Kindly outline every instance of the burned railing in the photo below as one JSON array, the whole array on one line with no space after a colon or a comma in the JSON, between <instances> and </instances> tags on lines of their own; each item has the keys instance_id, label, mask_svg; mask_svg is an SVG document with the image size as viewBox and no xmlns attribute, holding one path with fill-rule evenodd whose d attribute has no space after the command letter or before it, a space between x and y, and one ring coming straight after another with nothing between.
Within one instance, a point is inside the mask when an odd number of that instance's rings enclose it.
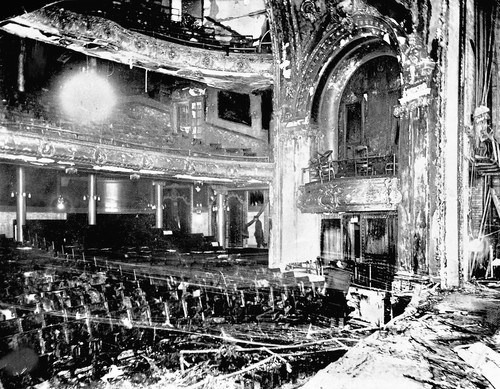
<instances>
[{"instance_id":1,"label":"burned railing","mask_svg":"<svg viewBox=\"0 0 500 389\"><path fill-rule=\"evenodd\" d=\"M357 177L364 178L372 176L393 176L397 174L398 170L398 162L396 154L376 155L369 155L352 158L336 159L331 159L331 150L323 154L318 153L317 157L310 160L308 167L303 168L303 176L308 175L308 179L306 183L321 182L328 182L334 179L348 177Z\"/></svg>"},{"instance_id":2,"label":"burned railing","mask_svg":"<svg viewBox=\"0 0 500 389\"><path fill-rule=\"evenodd\" d=\"M138 1L134 2L116 0L102 2L97 9L89 7L86 3L65 2L65 6L70 10L80 13L103 17L114 21L124 27L152 36L162 39L178 41L188 45L202 47L207 49L231 51L259 52L258 40L249 35L242 35L225 27L226 33L222 33L220 28L215 28L206 24L207 17L201 18L185 13L178 9L165 6L155 2Z\"/></svg>"}]
</instances>

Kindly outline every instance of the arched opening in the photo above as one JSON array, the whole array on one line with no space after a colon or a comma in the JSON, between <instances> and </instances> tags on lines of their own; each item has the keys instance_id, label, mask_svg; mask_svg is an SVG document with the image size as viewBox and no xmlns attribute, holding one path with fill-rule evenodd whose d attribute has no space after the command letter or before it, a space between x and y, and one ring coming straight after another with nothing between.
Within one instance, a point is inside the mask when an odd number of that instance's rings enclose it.
<instances>
[{"instance_id":1,"label":"arched opening","mask_svg":"<svg viewBox=\"0 0 500 389\"><path fill-rule=\"evenodd\" d=\"M374 177L383 178L398 174L400 131L398 118L393 115L402 95L401 68L395 51L384 40L365 40L359 40L339 57L332 58L328 70L320 82L313 104L312 123L318 126L319 135L311 145L311 157L328 155L329 160L328 169L334 169L331 178L352 178L360 180L337 181L333 186L325 186L323 191L339 196L328 209L331 213L322 215L321 226L321 256L327 263L341 260L344 266L353 270L357 284L389 290L394 275L397 261L398 213L395 207L374 201L374 196L363 197L363 193L369 193Z\"/></svg>"},{"instance_id":2,"label":"arched opening","mask_svg":"<svg viewBox=\"0 0 500 389\"><path fill-rule=\"evenodd\" d=\"M364 145L368 155L397 155L397 143L399 139L397 119L393 116L393 110L401 95L401 70L395 51L383 40L358 41L358 45L349 45L350 49L341 53L342 57L332 59L328 71L321 81L313 102L311 117L312 124L318 127L319 133L312 145L311 155L331 150L331 158L335 160L356 157L356 147L361 150Z\"/></svg>"},{"instance_id":3,"label":"arched opening","mask_svg":"<svg viewBox=\"0 0 500 389\"><path fill-rule=\"evenodd\" d=\"M351 173L355 175L379 175L392 174L396 173L398 151L399 133L399 123L393 112L401 95L401 87L399 74L399 65L396 58L392 56L383 55L367 61L356 70L345 86L339 103L338 116L336 152L339 160L345 160L358 159L359 163L352 166L346 163L345 167L355 169L344 174Z\"/></svg>"},{"instance_id":4,"label":"arched opening","mask_svg":"<svg viewBox=\"0 0 500 389\"><path fill-rule=\"evenodd\" d=\"M395 175L397 171L399 147L399 123L393 112L401 96L401 69L394 50L383 41L371 41L362 43L346 52L340 60L333 59L334 64L319 84L319 88L315 97L311 114L312 124L317 126L319 135L311 145L311 158L328 153L330 159L336 161L334 168L336 173L332 176L341 177L375 175L380 176Z\"/></svg>"}]
</instances>

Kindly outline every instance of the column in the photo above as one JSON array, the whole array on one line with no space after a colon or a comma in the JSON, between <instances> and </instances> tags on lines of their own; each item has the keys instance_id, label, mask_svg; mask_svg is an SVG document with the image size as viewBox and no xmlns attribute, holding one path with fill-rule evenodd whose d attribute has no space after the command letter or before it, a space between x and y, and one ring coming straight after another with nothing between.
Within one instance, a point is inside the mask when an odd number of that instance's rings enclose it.
<instances>
[{"instance_id":1,"label":"column","mask_svg":"<svg viewBox=\"0 0 500 389\"><path fill-rule=\"evenodd\" d=\"M459 187L459 164L462 157L459 152L458 132L459 128L459 98L460 66L461 62L460 53L460 11L461 7L459 0L450 0L447 21L448 29L446 62L443 68L444 80L443 94L446 98L443 122L444 142L443 154L444 166L444 198L445 216L443 225L444 229L444 268L441 273L441 279L443 286L450 287L458 286L460 282L460 275L459 271L461 254L460 241L461 229L459 225L459 210L460 204L458 187Z\"/></svg>"},{"instance_id":2,"label":"column","mask_svg":"<svg viewBox=\"0 0 500 389\"><path fill-rule=\"evenodd\" d=\"M88 196L88 225L96 225L97 205L97 184L96 175L91 173L88 178L88 191L89 189Z\"/></svg>"},{"instance_id":3,"label":"column","mask_svg":"<svg viewBox=\"0 0 500 389\"><path fill-rule=\"evenodd\" d=\"M226 213L225 206L225 200L226 194L224 193L217 192L217 239L221 247L226 247L226 228L225 211Z\"/></svg>"},{"instance_id":4,"label":"column","mask_svg":"<svg viewBox=\"0 0 500 389\"><path fill-rule=\"evenodd\" d=\"M164 183L162 182L156 182L154 183L155 189L155 227L161 229L163 228L163 201Z\"/></svg>"},{"instance_id":5,"label":"column","mask_svg":"<svg viewBox=\"0 0 500 389\"><path fill-rule=\"evenodd\" d=\"M270 190L272 229L272 239L269 250L269 266L273 268L284 268L288 263L314 260L320 253L320 215L315 213L302 213L298 207L298 199L302 178L302 168L307 166L310 156L310 138L303 135L308 133L309 127L304 123L300 124L276 121L277 135L274 152L276 164L273 182Z\"/></svg>"},{"instance_id":6,"label":"column","mask_svg":"<svg viewBox=\"0 0 500 389\"><path fill-rule=\"evenodd\" d=\"M19 166L17 169L17 195L16 202L17 206L16 210L17 226L16 224L17 238L17 242L23 242L23 227L26 223L26 201L25 178L25 174L24 167Z\"/></svg>"}]
</instances>

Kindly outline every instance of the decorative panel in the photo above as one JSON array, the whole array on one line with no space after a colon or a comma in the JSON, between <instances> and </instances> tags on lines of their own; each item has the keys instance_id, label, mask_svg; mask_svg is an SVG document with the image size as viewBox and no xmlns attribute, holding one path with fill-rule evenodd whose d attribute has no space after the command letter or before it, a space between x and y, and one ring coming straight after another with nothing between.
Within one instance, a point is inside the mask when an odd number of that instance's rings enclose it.
<instances>
[{"instance_id":1,"label":"decorative panel","mask_svg":"<svg viewBox=\"0 0 500 389\"><path fill-rule=\"evenodd\" d=\"M348 179L340 179L325 183L316 183L303 186L299 188L298 208L305 213L354 212L384 210L395 210L398 204L401 200L401 193L399 189L399 181L396 177L386 178Z\"/></svg>"}]
</instances>

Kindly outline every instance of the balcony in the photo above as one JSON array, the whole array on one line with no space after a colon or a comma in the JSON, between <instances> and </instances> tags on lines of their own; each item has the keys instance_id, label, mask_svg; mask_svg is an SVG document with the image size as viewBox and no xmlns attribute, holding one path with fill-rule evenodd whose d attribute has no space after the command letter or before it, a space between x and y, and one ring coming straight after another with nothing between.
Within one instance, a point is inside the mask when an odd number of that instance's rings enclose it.
<instances>
[{"instance_id":1,"label":"balcony","mask_svg":"<svg viewBox=\"0 0 500 389\"><path fill-rule=\"evenodd\" d=\"M303 184L331 182L330 181L341 178L361 178L396 176L398 169L398 163L396 154L376 155L372 155L367 152L367 148L363 146L359 149L356 157L336 160L332 159L332 152L329 150L322 154L318 152L317 156L311 159L307 167L302 169L303 173Z\"/></svg>"},{"instance_id":2,"label":"balcony","mask_svg":"<svg viewBox=\"0 0 500 389\"><path fill-rule=\"evenodd\" d=\"M231 89L248 93L271 88L273 81L273 57L269 49L269 33L264 33L258 40L232 31L225 32L202 24L203 20L183 15L181 19L162 9L158 14L151 9L143 9L137 4L128 2L118 11L119 2L110 8L80 9L81 2L71 2L71 7L63 8L59 2L6 20L0 26L0 30L6 33L60 47L94 57L127 65L131 68L145 69L158 73L195 81L221 89Z\"/></svg>"}]
</instances>

